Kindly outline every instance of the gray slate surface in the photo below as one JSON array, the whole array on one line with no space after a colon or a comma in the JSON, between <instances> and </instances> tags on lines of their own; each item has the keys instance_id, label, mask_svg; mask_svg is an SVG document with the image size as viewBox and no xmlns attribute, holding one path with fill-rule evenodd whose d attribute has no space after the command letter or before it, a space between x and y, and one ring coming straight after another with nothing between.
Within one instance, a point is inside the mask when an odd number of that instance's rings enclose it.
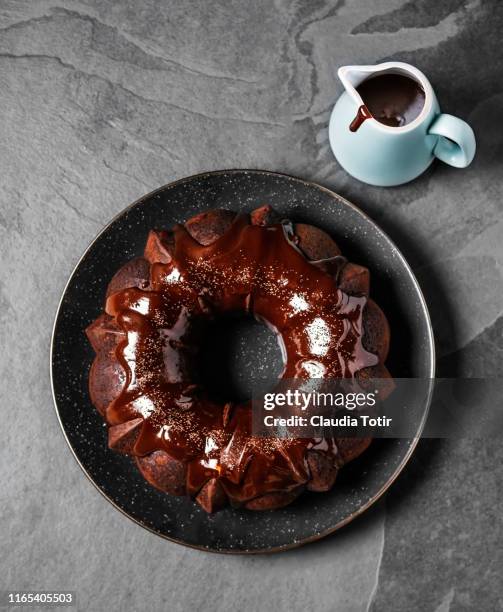
<instances>
[{"instance_id":1,"label":"gray slate surface","mask_svg":"<svg viewBox=\"0 0 503 612\"><path fill-rule=\"evenodd\" d=\"M0 243L1 409L2 413L0 563L0 588L76 589L81 610L229 610L446 611L502 609L501 445L494 443L423 441L408 469L381 503L365 516L327 541L277 556L249 558L215 556L182 548L146 532L115 511L88 483L68 451L53 411L48 372L49 341L54 313L66 280L82 251L102 226L132 200L162 184L199 171L231 167L252 167L283 171L319 181L346 196L374 217L401 247L420 277L431 309L437 337L441 374L502 375L502 166L503 54L500 49L503 9L498 0L332 1L104 2L93 0L0 0ZM478 155L469 170L459 171L437 164L414 183L390 190L359 185L338 167L329 150L327 134L329 111L341 90L334 73L340 64L378 62L388 57L413 62L431 78L443 108L472 122L478 141Z\"/></svg>"}]
</instances>

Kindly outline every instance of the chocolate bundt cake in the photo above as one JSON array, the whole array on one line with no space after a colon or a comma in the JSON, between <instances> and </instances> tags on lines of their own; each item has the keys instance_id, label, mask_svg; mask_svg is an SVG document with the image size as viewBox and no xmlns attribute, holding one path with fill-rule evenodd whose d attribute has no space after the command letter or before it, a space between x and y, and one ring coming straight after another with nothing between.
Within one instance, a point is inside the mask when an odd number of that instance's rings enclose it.
<instances>
[{"instance_id":1,"label":"chocolate bundt cake","mask_svg":"<svg viewBox=\"0 0 503 612\"><path fill-rule=\"evenodd\" d=\"M150 231L143 257L134 259L118 270L108 287L104 312L85 331L96 353L89 377L90 398L107 423L110 449L133 456L144 478L160 490L173 495L189 495L209 513L230 504L253 510L275 509L291 503L303 490L326 491L332 487L339 469L367 449L371 439L283 439L252 436L251 403L218 403L194 381L198 347L208 320L235 311L248 312L275 330L282 344L285 364L283 379L390 377L384 364L388 353L389 331L387 320L378 306L369 297L369 270L344 259L337 245L325 232L311 225L280 222L271 207L265 205L248 215L217 209L202 213L168 231Z\"/></svg>"}]
</instances>

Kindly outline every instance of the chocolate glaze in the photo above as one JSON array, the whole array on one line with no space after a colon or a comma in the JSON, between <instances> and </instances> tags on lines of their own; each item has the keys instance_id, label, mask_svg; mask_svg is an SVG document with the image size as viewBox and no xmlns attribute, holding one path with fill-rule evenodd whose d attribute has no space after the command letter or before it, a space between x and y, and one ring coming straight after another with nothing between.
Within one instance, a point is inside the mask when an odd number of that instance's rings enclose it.
<instances>
[{"instance_id":1,"label":"chocolate glaze","mask_svg":"<svg viewBox=\"0 0 503 612\"><path fill-rule=\"evenodd\" d=\"M174 253L169 263L152 263L150 283L147 289L129 288L107 298L106 309L126 336L114 351L127 376L121 394L107 407L106 418L110 426L142 417L144 423L131 453L141 457L160 449L187 465L186 493L194 496L210 480L217 479L233 503L241 503L275 491L294 491L309 480L309 468L306 461L306 450L317 449L338 464L336 440L259 438L251 436L251 402L225 407L210 399L204 391L193 384L198 340L206 322L212 318L234 310L247 312L264 321L280 335L284 347L285 363L283 378L352 377L360 370L378 364L378 358L364 349L362 313L368 298L348 295L337 287L337 275L307 261L295 245L290 225L278 223L266 226L251 225L249 215L238 215L225 233L212 244L203 247L181 225L174 227ZM341 257L333 261L337 268Z\"/></svg>"},{"instance_id":2,"label":"chocolate glaze","mask_svg":"<svg viewBox=\"0 0 503 612\"><path fill-rule=\"evenodd\" d=\"M350 125L350 131L356 131L366 119L373 118L385 125L392 127L401 127L410 123L419 116L424 106L425 100L425 93L421 85L413 79L403 75L395 74L382 74L365 80L356 88L364 104L359 107L357 115Z\"/></svg>"},{"instance_id":3,"label":"chocolate glaze","mask_svg":"<svg viewBox=\"0 0 503 612\"><path fill-rule=\"evenodd\" d=\"M351 132L356 132L360 128L364 121L368 119L373 118L373 116L368 109L364 103L358 109L357 114L350 124L349 128Z\"/></svg>"}]
</instances>

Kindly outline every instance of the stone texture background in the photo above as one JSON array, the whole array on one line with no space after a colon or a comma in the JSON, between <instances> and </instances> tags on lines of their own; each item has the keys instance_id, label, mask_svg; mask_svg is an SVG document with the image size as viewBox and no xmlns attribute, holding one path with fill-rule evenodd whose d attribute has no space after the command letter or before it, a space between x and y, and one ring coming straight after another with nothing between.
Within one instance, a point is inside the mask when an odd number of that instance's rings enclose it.
<instances>
[{"instance_id":1,"label":"stone texture background","mask_svg":"<svg viewBox=\"0 0 503 612\"><path fill-rule=\"evenodd\" d=\"M503 6L498 0L337 0L240 0L198 1L0 0L0 287L2 443L0 447L0 588L76 589L81 610L226 610L449 611L502 609L501 444L424 440L405 472L383 501L359 521L323 542L278 556L249 558L215 556L179 547L149 534L112 509L85 479L65 444L53 410L48 371L50 332L59 296L78 257L101 227L128 203L163 183L204 170L239 167L279 170L322 182L357 203L384 227L408 257L422 282L432 313L438 343L440 375L500 375L503 350L502 281L502 204ZM431 78L443 108L470 121L478 138L478 152L472 167L462 172L437 163L417 181L399 188L379 189L357 183L338 167L329 150L327 128L330 109L341 90L334 71L345 63L373 63L389 58L413 62Z\"/></svg>"}]
</instances>

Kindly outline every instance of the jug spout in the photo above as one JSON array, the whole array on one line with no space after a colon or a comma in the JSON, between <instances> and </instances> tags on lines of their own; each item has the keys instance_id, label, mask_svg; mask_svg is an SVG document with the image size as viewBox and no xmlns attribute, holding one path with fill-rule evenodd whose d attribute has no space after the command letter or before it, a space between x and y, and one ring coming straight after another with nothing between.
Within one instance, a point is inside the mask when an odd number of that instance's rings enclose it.
<instances>
[{"instance_id":1,"label":"jug spout","mask_svg":"<svg viewBox=\"0 0 503 612\"><path fill-rule=\"evenodd\" d=\"M359 85L371 75L383 70L384 63L379 65L365 65L359 66L355 65L343 66L338 69L338 76L347 93L359 104L361 103L360 97L356 90Z\"/></svg>"}]
</instances>

